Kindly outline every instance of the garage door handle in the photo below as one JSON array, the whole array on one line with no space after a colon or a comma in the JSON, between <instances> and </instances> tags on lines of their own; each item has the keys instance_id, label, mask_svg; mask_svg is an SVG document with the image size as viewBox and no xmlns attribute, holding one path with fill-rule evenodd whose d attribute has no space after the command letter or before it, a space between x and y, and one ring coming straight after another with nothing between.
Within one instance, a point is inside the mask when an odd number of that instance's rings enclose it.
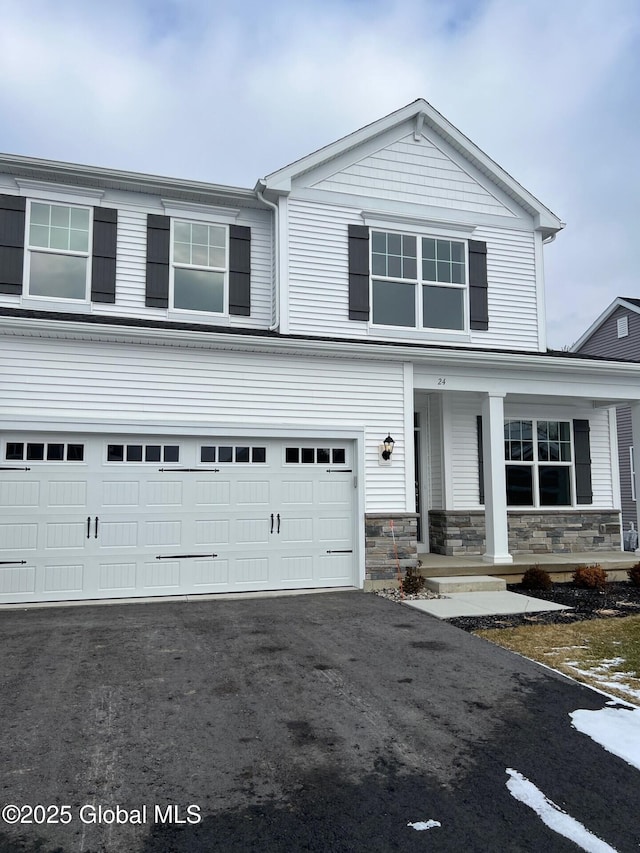
<instances>
[{"instance_id":1,"label":"garage door handle","mask_svg":"<svg viewBox=\"0 0 640 853\"><path fill-rule=\"evenodd\" d=\"M185 559L208 558L215 558L219 555L215 554L179 554L175 555L160 555L156 556L156 560L166 560Z\"/></svg>"},{"instance_id":2,"label":"garage door handle","mask_svg":"<svg viewBox=\"0 0 640 853\"><path fill-rule=\"evenodd\" d=\"M90 538L91 516L87 517L87 537L85 538L89 539Z\"/></svg>"},{"instance_id":3,"label":"garage door handle","mask_svg":"<svg viewBox=\"0 0 640 853\"><path fill-rule=\"evenodd\" d=\"M274 526L274 514L272 513L270 517L271 522L270 533L273 534Z\"/></svg>"},{"instance_id":4,"label":"garage door handle","mask_svg":"<svg viewBox=\"0 0 640 853\"><path fill-rule=\"evenodd\" d=\"M277 532L279 535L280 531L280 524L281 518L280 520L280 515L278 512L277 517Z\"/></svg>"},{"instance_id":5,"label":"garage door handle","mask_svg":"<svg viewBox=\"0 0 640 853\"><path fill-rule=\"evenodd\" d=\"M353 553L352 549L348 550L327 550L326 553L329 554L348 554Z\"/></svg>"},{"instance_id":6,"label":"garage door handle","mask_svg":"<svg viewBox=\"0 0 640 853\"><path fill-rule=\"evenodd\" d=\"M98 527L99 519L97 515L95 518L95 529L94 538L97 539L98 537Z\"/></svg>"}]
</instances>

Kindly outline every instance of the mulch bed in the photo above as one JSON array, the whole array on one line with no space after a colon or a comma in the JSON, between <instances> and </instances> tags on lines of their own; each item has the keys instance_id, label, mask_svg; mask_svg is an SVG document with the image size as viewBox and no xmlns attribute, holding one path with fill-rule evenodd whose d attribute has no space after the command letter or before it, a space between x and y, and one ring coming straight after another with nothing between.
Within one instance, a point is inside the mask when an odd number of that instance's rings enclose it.
<instances>
[{"instance_id":1,"label":"mulch bed","mask_svg":"<svg viewBox=\"0 0 640 853\"><path fill-rule=\"evenodd\" d=\"M592 619L618 618L633 615L640 615L640 588L627 582L609 582L603 592L592 590L575 588L571 583L555 584L550 591L526 590L520 584L508 585L508 591L569 606L572 610L558 610L538 613L479 617L457 617L446 621L468 632L484 629L514 627L522 625L555 624L567 624Z\"/></svg>"}]
</instances>

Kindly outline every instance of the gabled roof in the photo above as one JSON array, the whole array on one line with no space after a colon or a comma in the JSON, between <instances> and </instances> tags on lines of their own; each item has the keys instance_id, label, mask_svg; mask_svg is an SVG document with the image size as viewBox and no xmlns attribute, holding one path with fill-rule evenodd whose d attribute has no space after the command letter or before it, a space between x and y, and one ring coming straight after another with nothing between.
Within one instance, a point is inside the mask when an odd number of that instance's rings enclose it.
<instances>
[{"instance_id":1,"label":"gabled roof","mask_svg":"<svg viewBox=\"0 0 640 853\"><path fill-rule=\"evenodd\" d=\"M293 179L350 151L401 124L415 119L415 134L422 133L422 128L432 130L460 153L481 172L535 218L537 228L546 236L550 236L563 228L564 224L560 219L456 128L424 99L418 99L408 105L268 175L259 182L259 186L279 192L288 193Z\"/></svg>"},{"instance_id":2,"label":"gabled roof","mask_svg":"<svg viewBox=\"0 0 640 853\"><path fill-rule=\"evenodd\" d=\"M617 308L622 307L634 312L640 314L640 299L636 298L622 297L617 297L600 315L581 337L571 346L570 351L576 353L603 324Z\"/></svg>"}]
</instances>

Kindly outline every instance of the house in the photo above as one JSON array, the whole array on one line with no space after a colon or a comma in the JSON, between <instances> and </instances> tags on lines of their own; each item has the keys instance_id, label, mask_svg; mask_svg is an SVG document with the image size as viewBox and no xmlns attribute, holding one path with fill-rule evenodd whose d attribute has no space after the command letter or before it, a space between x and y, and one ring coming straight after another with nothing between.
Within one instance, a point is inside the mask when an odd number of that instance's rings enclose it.
<instances>
[{"instance_id":1,"label":"house","mask_svg":"<svg viewBox=\"0 0 640 853\"><path fill-rule=\"evenodd\" d=\"M512 563L513 555L621 549L615 405L630 404L635 431L640 431L640 365L546 351L543 248L564 223L422 99L259 180L253 190L6 155L0 159L0 602L51 601L284 589L372 586L417 561L418 548L444 555L477 555L493 572Z\"/></svg>"},{"instance_id":2,"label":"house","mask_svg":"<svg viewBox=\"0 0 640 853\"><path fill-rule=\"evenodd\" d=\"M640 299L634 298L618 297L611 304L573 345L570 351L583 355L640 362ZM623 529L627 532L639 529L638 512L636 497L634 455L631 412L630 406L626 405L617 408L617 433ZM633 544L637 545L637 539L633 538L630 544L628 535L627 542L630 549Z\"/></svg>"}]
</instances>

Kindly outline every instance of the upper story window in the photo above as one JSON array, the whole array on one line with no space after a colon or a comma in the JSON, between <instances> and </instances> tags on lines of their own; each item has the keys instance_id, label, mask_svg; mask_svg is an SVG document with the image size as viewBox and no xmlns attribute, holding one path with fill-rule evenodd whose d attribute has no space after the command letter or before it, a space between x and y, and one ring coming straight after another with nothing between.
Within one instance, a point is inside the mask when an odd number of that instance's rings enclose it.
<instances>
[{"instance_id":1,"label":"upper story window","mask_svg":"<svg viewBox=\"0 0 640 853\"><path fill-rule=\"evenodd\" d=\"M176 309L221 314L226 312L227 297L226 292L228 247L228 230L226 226L184 221L174 220L172 246L173 288L172 306Z\"/></svg>"},{"instance_id":2,"label":"upper story window","mask_svg":"<svg viewBox=\"0 0 640 853\"><path fill-rule=\"evenodd\" d=\"M371 231L371 255L373 324L380 325L460 331L466 329L467 279L466 247L465 242L389 232Z\"/></svg>"},{"instance_id":3,"label":"upper story window","mask_svg":"<svg viewBox=\"0 0 640 853\"><path fill-rule=\"evenodd\" d=\"M27 248L27 293L32 296L60 299L88 300L89 266L91 212L89 208L32 201L28 205Z\"/></svg>"}]
</instances>

